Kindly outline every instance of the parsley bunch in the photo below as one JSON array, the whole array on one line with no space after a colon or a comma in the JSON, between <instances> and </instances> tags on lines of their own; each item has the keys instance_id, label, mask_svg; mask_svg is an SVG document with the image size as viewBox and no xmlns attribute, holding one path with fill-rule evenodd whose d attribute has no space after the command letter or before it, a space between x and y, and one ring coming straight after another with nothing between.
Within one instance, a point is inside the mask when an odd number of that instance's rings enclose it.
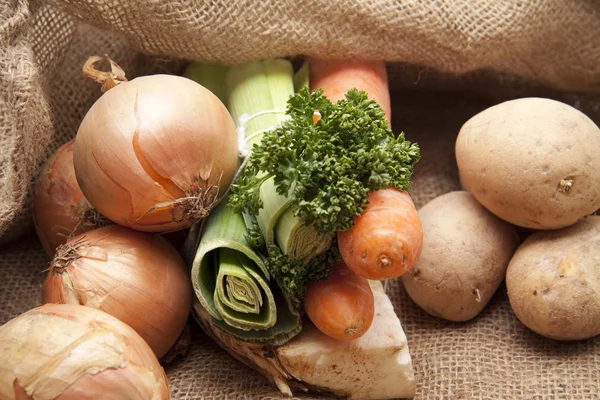
<instances>
[{"instance_id":1,"label":"parsley bunch","mask_svg":"<svg viewBox=\"0 0 600 400\"><path fill-rule=\"evenodd\" d=\"M366 92L355 89L349 90L344 99L333 103L323 96L321 88L311 92L306 87L288 99L287 114L291 117L276 128L264 134L260 144L255 144L243 173L231 188L230 206L238 212L246 210L255 216L263 205L259 197L260 184L273 176L278 194L293 197L296 214L304 224L313 224L322 232L331 232L350 229L367 202L369 192L391 186L401 190L409 189L414 164L420 159L419 146L404 139L404 134L395 136L389 128L382 109L374 100L369 99ZM313 118L316 109L320 114L320 119L315 123Z\"/></svg>"}]
</instances>

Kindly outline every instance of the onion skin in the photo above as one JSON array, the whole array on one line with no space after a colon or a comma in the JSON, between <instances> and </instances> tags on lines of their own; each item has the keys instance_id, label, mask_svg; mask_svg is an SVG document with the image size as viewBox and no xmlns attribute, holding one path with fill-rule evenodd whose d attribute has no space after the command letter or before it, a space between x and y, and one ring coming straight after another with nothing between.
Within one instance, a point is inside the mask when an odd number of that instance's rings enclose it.
<instances>
[{"instance_id":1,"label":"onion skin","mask_svg":"<svg viewBox=\"0 0 600 400\"><path fill-rule=\"evenodd\" d=\"M82 121L75 140L74 161L76 176L82 191L91 204L110 220L136 230L152 232L164 232L186 228L205 217L219 195L223 194L233 179L238 164L237 135L235 125L227 109L214 94L190 79L168 75L154 75L140 77L113 87L101 96L90 109Z\"/></svg>"},{"instance_id":2,"label":"onion skin","mask_svg":"<svg viewBox=\"0 0 600 400\"><path fill-rule=\"evenodd\" d=\"M170 399L166 375L152 351L140 336L128 326L110 315L95 309L78 305L67 305L47 304L24 313L0 327L0 348L2 352L2 362L0 366L0 399L38 399L76 400L108 399L155 400Z\"/></svg>"},{"instance_id":3,"label":"onion skin","mask_svg":"<svg viewBox=\"0 0 600 400\"><path fill-rule=\"evenodd\" d=\"M42 168L34 189L33 210L35 228L38 236L47 254L51 257L55 254L56 248L65 243L70 235L76 235L97 227L101 224L109 223L109 221L103 220L86 199L78 185L73 165L73 153L74 141L72 140L59 148L46 162Z\"/></svg>"},{"instance_id":4,"label":"onion skin","mask_svg":"<svg viewBox=\"0 0 600 400\"><path fill-rule=\"evenodd\" d=\"M131 327L146 341L160 360L176 342L184 329L191 309L192 286L183 260L173 247L162 238L116 225L109 225L73 238L60 248L52 262L41 292L42 303L78 304L99 309L117 318Z\"/></svg>"}]
</instances>

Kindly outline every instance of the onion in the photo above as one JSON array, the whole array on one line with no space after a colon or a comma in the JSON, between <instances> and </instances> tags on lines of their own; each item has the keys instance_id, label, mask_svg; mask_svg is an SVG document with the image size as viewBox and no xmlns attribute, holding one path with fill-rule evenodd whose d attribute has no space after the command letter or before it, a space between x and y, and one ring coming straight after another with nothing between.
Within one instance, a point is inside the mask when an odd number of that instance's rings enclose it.
<instances>
[{"instance_id":1,"label":"onion","mask_svg":"<svg viewBox=\"0 0 600 400\"><path fill-rule=\"evenodd\" d=\"M158 400L170 398L166 375L152 351L139 335L129 327L115 318L98 310L77 305L63 305L47 304L29 311L9 321L0 328L0 347L1 351L0 376L0 399L75 399L79 400L106 399Z\"/></svg>"},{"instance_id":2,"label":"onion","mask_svg":"<svg viewBox=\"0 0 600 400\"><path fill-rule=\"evenodd\" d=\"M74 141L70 141L59 148L46 162L42 168L34 189L33 208L35 228L39 238L47 254L52 257L57 247L65 243L69 237L73 236L98 227L111 223L94 209L86 199L78 186L73 165L73 151Z\"/></svg>"},{"instance_id":3,"label":"onion","mask_svg":"<svg viewBox=\"0 0 600 400\"><path fill-rule=\"evenodd\" d=\"M105 311L133 328L149 345L160 360L177 341L185 327L191 308L192 286L182 258L171 245L159 236L138 232L116 225L112 225L90 231L71 239L57 250L42 288L42 302L79 304Z\"/></svg>"},{"instance_id":4,"label":"onion","mask_svg":"<svg viewBox=\"0 0 600 400\"><path fill-rule=\"evenodd\" d=\"M104 84L103 89L111 88L95 102L82 121L75 140L74 163L77 180L85 196L93 206L109 219L121 225L142 231L161 232L176 230L188 227L207 216L210 210L219 200L231 183L238 164L237 137L235 125L227 109L215 95L194 81L183 77L167 75L144 76L116 85L124 79L124 73L115 63L111 63L112 73L96 71L93 66L101 57L91 57L84 67L84 73L92 79Z\"/></svg>"}]
</instances>

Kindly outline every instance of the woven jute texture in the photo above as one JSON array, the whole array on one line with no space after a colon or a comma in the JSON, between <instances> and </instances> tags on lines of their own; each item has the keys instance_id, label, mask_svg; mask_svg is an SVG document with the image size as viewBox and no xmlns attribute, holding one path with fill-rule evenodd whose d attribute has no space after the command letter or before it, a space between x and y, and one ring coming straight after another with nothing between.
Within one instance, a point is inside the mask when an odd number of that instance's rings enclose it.
<instances>
[{"instance_id":1,"label":"woven jute texture","mask_svg":"<svg viewBox=\"0 0 600 400\"><path fill-rule=\"evenodd\" d=\"M241 0L183 0L161 1L130 0L126 2L111 0L55 0L57 4L95 25L127 34L135 46L151 54L168 55L176 54L181 57L230 63L255 59L301 54L331 58L358 57L401 61L449 72L464 72L479 68L486 68L537 79L562 87L589 89L590 84L600 85L597 62L600 57L600 4L593 0L470 1L466 0L440 1L406 0L293 0L271 1Z\"/></svg>"},{"instance_id":2,"label":"woven jute texture","mask_svg":"<svg viewBox=\"0 0 600 400\"><path fill-rule=\"evenodd\" d=\"M417 382L416 399L597 399L600 395L600 338L572 343L558 343L532 333L519 322L511 311L504 286L500 288L490 303L478 317L468 323L449 323L430 317L411 301L398 281L393 281L388 290L407 335ZM403 130L409 139L420 142L423 157L416 169L412 195L418 208L437 195L459 188L453 151L454 139L460 125L472 115L495 102L487 97L475 96L470 92L420 93L404 91L392 93L395 131ZM189 354L166 366L173 399L280 399L278 392L259 374L237 362L217 346L193 323L193 343ZM39 303L39 287L44 277L42 272L48 261L36 239L30 238L0 250L0 324ZM600 99L586 100L573 96L561 99L577 105L600 123ZM303 399L317 398L309 395L299 395Z\"/></svg>"},{"instance_id":3,"label":"woven jute texture","mask_svg":"<svg viewBox=\"0 0 600 400\"><path fill-rule=\"evenodd\" d=\"M54 0L52 4L32 3L26 0L0 0L0 242L0 324L39 304L39 289L48 260L36 238L30 235L30 188L41 162L59 146L74 137L81 119L100 94L97 86L85 80L79 71L87 56L108 54L123 66L129 78L150 73L179 73L183 64L177 60L194 59L232 63L257 58L303 54L332 58L343 57L382 58L390 61L394 128L422 146L422 159L416 167L412 194L418 208L434 197L459 188L453 149L455 137L462 123L480 110L506 99L527 96L552 97L573 104L600 124L600 99L591 93L584 96L568 93L600 91L600 2L594 0L464 1L327 0L233 1ZM407 334L417 382L416 399L600 399L600 338L572 343L560 343L545 339L527 330L512 313L503 286L476 320L465 323L449 323L428 316L411 301L398 281L393 281L388 290ZM193 323L193 342L190 354L166 366L173 399L280 399L279 393L258 374L229 357Z\"/></svg>"}]
</instances>

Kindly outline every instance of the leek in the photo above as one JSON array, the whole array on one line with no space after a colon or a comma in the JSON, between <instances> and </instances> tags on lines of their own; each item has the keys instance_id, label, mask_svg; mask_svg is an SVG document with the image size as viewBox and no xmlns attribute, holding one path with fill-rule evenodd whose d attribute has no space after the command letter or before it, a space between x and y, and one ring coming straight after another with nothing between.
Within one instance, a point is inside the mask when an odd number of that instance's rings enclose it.
<instances>
[{"instance_id":1,"label":"leek","mask_svg":"<svg viewBox=\"0 0 600 400\"><path fill-rule=\"evenodd\" d=\"M278 345L286 342L300 331L302 326L298 306L282 292L278 285L273 284L262 257L253 250L246 240L247 232L243 217L232 212L227 206L227 199L223 199L204 222L201 237L193 260L191 273L193 286L196 296L202 306L209 314L213 324L234 337L245 341ZM225 89L226 67L196 63L191 63L183 74L210 90L225 103L227 99L227 93Z\"/></svg>"},{"instance_id":2,"label":"leek","mask_svg":"<svg viewBox=\"0 0 600 400\"><path fill-rule=\"evenodd\" d=\"M281 274L282 270L304 271L303 275L323 279L321 271L313 272L311 261L319 263L329 258L325 253L331 246L334 234L320 234L313 226L304 224L296 217L292 199L277 193L273 179L268 179L257 189L264 206L255 215L234 213L228 205L228 198L222 201L204 222L203 232L193 264L192 279L195 292L200 303L210 316L213 325L241 340L260 343L283 344L301 330L300 299L283 289L292 286ZM293 70L290 62L281 59L252 62L227 68L226 73L218 72L213 80L199 74L193 78L210 86L219 81L227 89L220 95L227 100L228 108L237 126L240 143L240 155L247 156L255 144L259 144L264 133L273 129L287 119L286 110L289 97L294 94ZM267 252L263 254L249 243L250 238L254 245L260 241ZM216 73L204 68L203 73Z\"/></svg>"},{"instance_id":3,"label":"leek","mask_svg":"<svg viewBox=\"0 0 600 400\"><path fill-rule=\"evenodd\" d=\"M300 314L295 304L286 297L277 285L269 284L270 276L261 257L249 246L245 238L246 229L242 216L231 211L224 200L214 209L206 220L199 246L191 271L193 287L199 301L213 319L213 323L221 329L242 340L278 345L285 342L299 332L301 328Z\"/></svg>"},{"instance_id":4,"label":"leek","mask_svg":"<svg viewBox=\"0 0 600 400\"><path fill-rule=\"evenodd\" d=\"M260 142L263 134L288 118L285 113L289 97L294 94L294 72L290 62L281 58L272 60L256 61L230 67L227 74L226 83L228 95L228 108L246 142L246 151L251 150L252 145ZM255 217L263 234L267 246L277 246L293 262L307 263L313 258L330 248L334 235L320 233L312 226L305 226L295 214L295 209L291 208L292 199L277 193L273 179L269 179L260 186L260 195L263 206Z\"/></svg>"}]
</instances>

